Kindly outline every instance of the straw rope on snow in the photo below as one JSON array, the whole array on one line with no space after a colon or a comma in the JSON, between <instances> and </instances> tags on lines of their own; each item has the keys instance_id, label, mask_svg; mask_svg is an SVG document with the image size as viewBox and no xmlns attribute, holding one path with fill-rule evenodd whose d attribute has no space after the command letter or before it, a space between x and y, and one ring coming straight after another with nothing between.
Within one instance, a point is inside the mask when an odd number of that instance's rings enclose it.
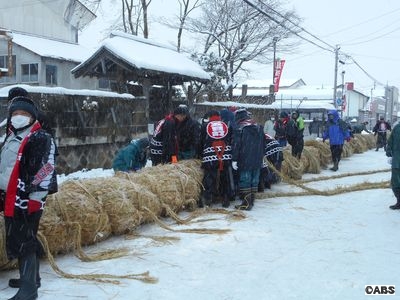
<instances>
[{"instance_id":1,"label":"straw rope on snow","mask_svg":"<svg viewBox=\"0 0 400 300\"><path fill-rule=\"evenodd\" d=\"M85 254L82 247L100 242L113 235L139 236L136 231L144 223L155 223L168 231L204 234L223 234L229 232L229 229L213 228L187 228L175 229L163 221L162 217L171 217L179 226L193 224L199 216L206 214L225 214L234 220L240 220L246 217L244 212L219 208L196 209L202 188L203 173L200 160L185 160L175 164L167 164L143 169L134 173L117 172L113 177L76 180L69 180L60 185L58 193L48 196L45 210L40 224L39 235L51 265L57 274L69 278L95 280L116 283L118 278L127 278L141 280L152 284L157 280L147 272L122 276L102 274L80 275L69 274L59 270L52 256L61 253L73 252L83 261L90 261L113 258L129 254L129 249L115 249L91 255ZM320 173L321 167L325 168L330 161L329 144L318 141L306 141L301 161L293 157L285 148L281 176L284 181L300 187L305 191L297 193L268 194L267 197L292 196L308 194L321 195L330 195L333 191L320 191L306 187L300 179L303 173ZM372 135L366 137L356 135L352 141L344 146L344 156L374 147L375 143ZM10 262L6 259L5 244L4 221L1 217L0 226L0 270L16 268L16 261ZM388 183L368 184L342 188L342 192L355 191L353 189L386 188ZM186 218L180 218L179 213L183 211L191 212ZM262 197L266 197L265 192Z\"/></svg>"}]
</instances>

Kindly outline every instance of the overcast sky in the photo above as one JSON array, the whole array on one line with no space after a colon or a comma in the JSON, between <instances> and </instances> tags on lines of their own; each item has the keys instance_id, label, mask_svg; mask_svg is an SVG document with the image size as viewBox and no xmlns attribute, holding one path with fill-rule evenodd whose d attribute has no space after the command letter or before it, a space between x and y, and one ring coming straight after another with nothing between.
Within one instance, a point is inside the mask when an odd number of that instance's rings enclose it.
<instances>
[{"instance_id":1,"label":"overcast sky","mask_svg":"<svg viewBox=\"0 0 400 300\"><path fill-rule=\"evenodd\" d=\"M294 8L303 19L302 27L312 34L331 46L330 47L307 34L302 35L325 48L333 49L336 45L340 46L340 58L345 64L339 64L337 80L339 85L342 80L342 71L344 71L344 82L354 82L356 89L367 91L374 87L374 80L368 76L375 78L378 84L400 86L400 56L398 55L400 46L400 2L396 0L332 0L290 0L284 5L288 8ZM304 41L295 54L289 56L279 55L279 43L277 47L277 56L287 60L282 75L283 79L303 79L307 85L333 85L334 77L335 56L333 52L327 51ZM112 0L102 0L110 3L97 12L98 18L80 37L80 43L96 45L102 31L105 26L111 22L100 16L106 12L109 17L120 10L120 1ZM178 0L153 0L150 6L150 14L167 17L171 17L178 12L178 6L173 5ZM162 42L176 42L176 31L170 31L153 20L150 29L150 37L155 38ZM254 67L250 79L270 79L272 75L272 64ZM358 67L347 55L351 56L359 65ZM361 68L370 75L364 73Z\"/></svg>"},{"instance_id":2,"label":"overcast sky","mask_svg":"<svg viewBox=\"0 0 400 300\"><path fill-rule=\"evenodd\" d=\"M399 54L400 40L400 2L396 0L337 0L333 1L325 0L316 1L312 0L290 0L287 7L293 7L304 20L303 27L314 35L332 46L340 45L340 50L349 55L371 76L381 83L391 85L400 86L400 58ZM299 54L287 57L283 76L303 78L307 84L317 84L328 83L333 84L334 74L334 54L304 42L304 46L299 49ZM363 71L344 55L340 55L340 59L346 63L345 65L339 64L338 78L339 84L342 80L341 72L345 71L344 81L354 81L356 88L373 88L373 80L363 73Z\"/></svg>"}]
</instances>

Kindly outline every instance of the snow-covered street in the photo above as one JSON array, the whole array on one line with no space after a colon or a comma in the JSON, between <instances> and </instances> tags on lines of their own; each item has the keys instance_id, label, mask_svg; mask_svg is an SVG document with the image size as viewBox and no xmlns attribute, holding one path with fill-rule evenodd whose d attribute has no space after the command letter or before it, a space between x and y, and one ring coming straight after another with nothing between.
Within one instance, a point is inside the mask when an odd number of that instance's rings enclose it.
<instances>
[{"instance_id":1,"label":"snow-covered street","mask_svg":"<svg viewBox=\"0 0 400 300\"><path fill-rule=\"evenodd\" d=\"M395 202L391 189L365 190L327 197L315 196L268 198L268 194L299 189L282 183L273 186L271 191L266 191L266 199L257 199L253 211L245 212L246 218L242 220L234 220L223 214L204 214L187 225L178 225L170 219L163 220L174 229L191 228L210 228L231 229L227 234L202 234L170 232L155 224L142 225L137 232L140 236L134 239L123 236L114 237L84 250L88 253L128 246L130 254L121 258L95 262L83 262L71 254L56 257L56 262L62 271L74 274L101 273L121 275L148 271L159 280L154 285L124 278L119 285L64 278L57 275L46 261L41 261L42 286L39 290L39 299L158 299L166 300L189 299L193 300L208 299L214 300L297 299L365 299L365 285L394 285L400 289L399 273L400 257L398 237L400 230L400 212L387 208ZM302 179L391 168L383 152L370 150L362 154L356 154L341 161L338 172L324 170L319 174L305 174ZM390 180L390 171L361 176L350 176L340 179L311 182L308 186L321 190L364 182L379 182ZM16 290L8 287L8 279L17 275L17 271L0 272L0 287L2 298L12 297ZM167 243L156 241L153 237L176 237ZM180 213L182 218L189 213Z\"/></svg>"}]
</instances>

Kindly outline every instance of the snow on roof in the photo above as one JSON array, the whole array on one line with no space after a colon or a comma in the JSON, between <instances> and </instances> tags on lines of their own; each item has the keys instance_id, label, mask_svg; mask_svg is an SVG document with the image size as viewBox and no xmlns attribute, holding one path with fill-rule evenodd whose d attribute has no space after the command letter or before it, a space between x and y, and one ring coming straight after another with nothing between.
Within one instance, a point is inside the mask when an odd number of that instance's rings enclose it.
<instances>
[{"instance_id":1,"label":"snow on roof","mask_svg":"<svg viewBox=\"0 0 400 300\"><path fill-rule=\"evenodd\" d=\"M248 80L247 80L242 83L240 83L240 87L244 84L245 84L249 87L247 88L269 88L269 87L272 83L271 79L250 79ZM280 82L280 86L283 87L290 87L295 84L300 82L301 83L303 82L302 79L281 79Z\"/></svg>"},{"instance_id":2,"label":"snow on roof","mask_svg":"<svg viewBox=\"0 0 400 300\"><path fill-rule=\"evenodd\" d=\"M101 97L128 98L132 99L136 98L133 95L125 93L123 94L112 92L96 90L83 89L79 90L72 89L68 89L61 87L53 87L33 86L22 84L17 85L12 85L0 88L0 98L8 98L8 93L10 89L17 86L23 88L29 92L27 93L39 93L52 94L73 95L96 96Z\"/></svg>"},{"instance_id":3,"label":"snow on roof","mask_svg":"<svg viewBox=\"0 0 400 300\"><path fill-rule=\"evenodd\" d=\"M292 99L303 99L305 98L309 100L331 100L333 96L333 92L332 87L308 86L301 86L301 87L290 89L291 88L284 89L280 89L278 93L275 94L275 99L291 100ZM265 96L269 95L269 89L265 88L266 89L247 89L247 96L251 97L252 96ZM233 96L241 96L241 88L237 88L233 90Z\"/></svg>"},{"instance_id":4,"label":"snow on roof","mask_svg":"<svg viewBox=\"0 0 400 300\"><path fill-rule=\"evenodd\" d=\"M91 57L93 57L105 48L114 55L121 58L129 64L137 68L178 74L206 80L210 80L211 79L210 75L201 68L199 64L191 60L183 54L178 52L167 46L157 42L120 32L112 32L111 37L105 40L102 45ZM72 70L73 73L85 63L82 63Z\"/></svg>"},{"instance_id":5,"label":"snow on roof","mask_svg":"<svg viewBox=\"0 0 400 300\"><path fill-rule=\"evenodd\" d=\"M91 52L90 50L78 44L70 43L31 35L13 32L12 34L13 38L12 41L16 44L29 50L43 57L47 57L52 58L63 60L76 62L80 63L90 56Z\"/></svg>"},{"instance_id":6,"label":"snow on roof","mask_svg":"<svg viewBox=\"0 0 400 300\"><path fill-rule=\"evenodd\" d=\"M302 110L316 110L320 109L327 110L335 109L334 105L333 105L331 100L327 101L326 100L322 101L318 101L314 100L310 101L306 100L300 101L302 100L284 100L280 101L278 100L270 104L264 104L266 105L257 104L243 103L230 101L220 102L209 102L197 103L196 105L214 106L227 107L233 106L238 107L260 109L285 110L289 110L289 111L297 109Z\"/></svg>"}]
</instances>

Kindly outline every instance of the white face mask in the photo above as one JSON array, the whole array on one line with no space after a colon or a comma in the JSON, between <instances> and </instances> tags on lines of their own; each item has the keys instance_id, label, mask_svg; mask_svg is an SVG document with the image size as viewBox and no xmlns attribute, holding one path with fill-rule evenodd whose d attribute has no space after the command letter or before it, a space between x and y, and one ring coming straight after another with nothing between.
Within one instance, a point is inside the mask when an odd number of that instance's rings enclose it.
<instances>
[{"instance_id":1,"label":"white face mask","mask_svg":"<svg viewBox=\"0 0 400 300\"><path fill-rule=\"evenodd\" d=\"M30 124L30 120L31 118L27 116L21 115L16 115L11 117L11 122L12 126L16 129L22 128Z\"/></svg>"}]
</instances>

